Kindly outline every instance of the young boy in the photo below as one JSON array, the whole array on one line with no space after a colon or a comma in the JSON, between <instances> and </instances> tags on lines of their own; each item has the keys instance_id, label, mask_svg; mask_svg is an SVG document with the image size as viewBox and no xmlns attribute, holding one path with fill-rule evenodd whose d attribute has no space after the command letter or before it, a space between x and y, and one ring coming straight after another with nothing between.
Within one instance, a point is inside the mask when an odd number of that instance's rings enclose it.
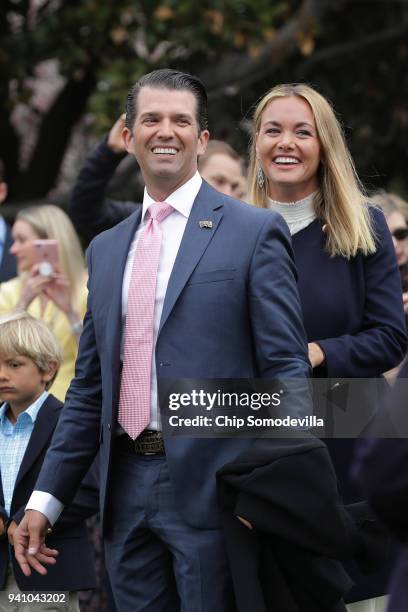
<instances>
[{"instance_id":1,"label":"young boy","mask_svg":"<svg viewBox=\"0 0 408 612\"><path fill-rule=\"evenodd\" d=\"M64 511L46 541L47 548L58 550L58 564L47 566L47 573L44 577L33 571L30 577L24 576L15 560L12 544L14 531L24 514L25 507L33 489L63 404L47 392L57 373L61 360L61 352L53 333L41 320L36 319L23 311L0 319L0 612L12 610L31 610L30 603L11 604L11 596L24 591L39 591L43 596L47 591L69 592L70 607L44 601L43 607L35 600L35 610L79 610L77 591L96 587L93 559L86 529L85 520L97 511L98 497L95 468L88 473L72 503Z\"/></svg>"}]
</instances>

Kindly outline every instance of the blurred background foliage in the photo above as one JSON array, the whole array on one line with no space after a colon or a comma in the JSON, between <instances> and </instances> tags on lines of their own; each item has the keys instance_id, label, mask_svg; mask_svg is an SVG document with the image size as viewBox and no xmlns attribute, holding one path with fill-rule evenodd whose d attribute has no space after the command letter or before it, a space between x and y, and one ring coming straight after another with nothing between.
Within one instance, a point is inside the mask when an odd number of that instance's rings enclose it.
<instances>
[{"instance_id":1,"label":"blurred background foliage","mask_svg":"<svg viewBox=\"0 0 408 612\"><path fill-rule=\"evenodd\" d=\"M342 122L362 180L369 189L384 187L408 196L408 0L172 0L2 0L0 7L0 157L4 160L10 192L9 207L44 198L64 201L86 153L122 112L127 90L141 74L159 67L172 67L197 74L204 81L209 94L212 137L226 139L244 155L247 149L251 107L267 89L279 82L306 81L316 87L332 101ZM135 199L133 182L116 180L116 188L121 197Z\"/></svg>"}]
</instances>

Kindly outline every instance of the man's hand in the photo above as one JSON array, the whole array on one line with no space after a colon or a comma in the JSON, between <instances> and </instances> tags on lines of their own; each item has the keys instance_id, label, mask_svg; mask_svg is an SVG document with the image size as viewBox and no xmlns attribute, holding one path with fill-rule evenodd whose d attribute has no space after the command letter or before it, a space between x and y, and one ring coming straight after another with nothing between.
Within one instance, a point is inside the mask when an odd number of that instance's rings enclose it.
<instances>
[{"instance_id":1,"label":"man's hand","mask_svg":"<svg viewBox=\"0 0 408 612\"><path fill-rule=\"evenodd\" d=\"M43 564L49 565L55 564L58 551L54 549L49 549L44 543L45 538L49 525L48 519L42 513L35 510L28 510L17 528L13 531L13 539L16 559L19 564L22 571L25 576L31 576L31 568L35 569L40 575L45 575L47 571Z\"/></svg>"},{"instance_id":2,"label":"man's hand","mask_svg":"<svg viewBox=\"0 0 408 612\"><path fill-rule=\"evenodd\" d=\"M122 114L114 124L111 129L108 135L107 144L110 149L116 153L126 153L126 148L122 136L122 132L125 125L125 121L126 115Z\"/></svg>"}]
</instances>

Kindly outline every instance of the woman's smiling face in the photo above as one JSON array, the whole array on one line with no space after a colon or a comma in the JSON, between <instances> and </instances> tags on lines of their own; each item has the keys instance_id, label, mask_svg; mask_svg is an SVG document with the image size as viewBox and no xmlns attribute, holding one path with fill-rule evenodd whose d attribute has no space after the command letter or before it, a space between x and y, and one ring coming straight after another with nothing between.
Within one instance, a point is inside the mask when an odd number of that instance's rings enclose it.
<instances>
[{"instance_id":1,"label":"woman's smiling face","mask_svg":"<svg viewBox=\"0 0 408 612\"><path fill-rule=\"evenodd\" d=\"M303 98L296 96L275 98L266 107L262 114L259 130L256 137L256 147L257 155L266 176L268 188L268 196L275 200L287 202L299 200L314 192L319 187L318 170L321 159L321 148L314 117L311 107Z\"/></svg>"}]
</instances>

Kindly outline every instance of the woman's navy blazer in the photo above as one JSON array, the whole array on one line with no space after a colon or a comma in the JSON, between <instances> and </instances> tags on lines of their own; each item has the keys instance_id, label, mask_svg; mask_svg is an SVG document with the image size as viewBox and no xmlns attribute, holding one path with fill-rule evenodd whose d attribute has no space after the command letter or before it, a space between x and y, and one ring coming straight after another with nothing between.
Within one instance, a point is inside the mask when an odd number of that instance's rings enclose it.
<instances>
[{"instance_id":1,"label":"woman's navy blazer","mask_svg":"<svg viewBox=\"0 0 408 612\"><path fill-rule=\"evenodd\" d=\"M407 341L402 301L400 278L391 237L383 213L372 206L370 210L376 239L377 249L374 254L366 256L359 254L349 260L341 256L331 257L325 249L326 237L321 220L317 219L310 225L293 236L293 245L299 278L298 284L302 306L305 327L309 342L317 341L326 355L325 373L319 369L319 376L357 378L378 377L401 362L407 348Z\"/></svg>"}]
</instances>

